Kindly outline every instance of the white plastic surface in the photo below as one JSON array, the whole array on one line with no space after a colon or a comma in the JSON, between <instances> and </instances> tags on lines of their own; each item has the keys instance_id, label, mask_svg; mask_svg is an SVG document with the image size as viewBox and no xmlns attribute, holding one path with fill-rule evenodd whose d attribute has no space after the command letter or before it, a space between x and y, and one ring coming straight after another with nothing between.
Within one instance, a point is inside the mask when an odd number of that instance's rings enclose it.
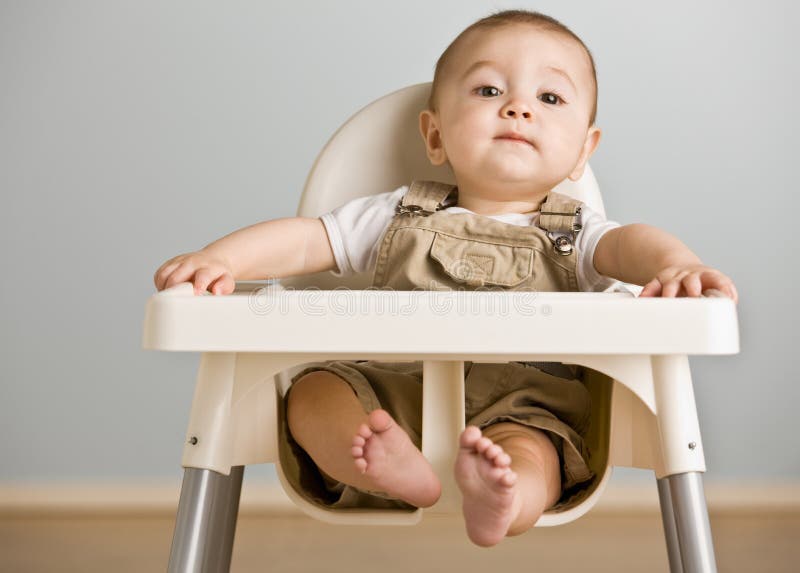
<instances>
[{"instance_id":1,"label":"white plastic surface","mask_svg":"<svg viewBox=\"0 0 800 573\"><path fill-rule=\"evenodd\" d=\"M273 354L223 353L208 352L202 355L187 432L182 462L182 466L212 470L227 475L233 466L277 461L278 457L277 395L274 383L275 374L294 364L293 358Z\"/></svg>"},{"instance_id":2,"label":"white plastic surface","mask_svg":"<svg viewBox=\"0 0 800 573\"><path fill-rule=\"evenodd\" d=\"M201 438L198 444L187 444L184 454L185 467L202 467L228 473L231 465L277 461L273 373L297 364L334 358L397 360L425 360L441 384L427 387L423 429L423 448L443 477L443 497L433 512L456 512L459 498L445 467L452 463L458 430L463 426L463 402L452 399L462 391L447 380L456 378L451 366L462 361L551 360L585 365L616 379L612 404L609 464L653 468L658 476L705 469L686 354L726 354L738 352L738 328L734 303L726 298L639 299L624 293L553 293L282 290L271 287L244 288L229 296L195 295L188 282L153 295L147 303L143 342L145 348L204 352L188 434ZM308 514L332 523L412 524L420 520L422 512L332 512L313 506L292 492L287 492ZM540 526L562 524L583 514L597 501L608 478L609 469L594 492L578 506L559 513L547 513L538 521Z\"/></svg>"},{"instance_id":3,"label":"white plastic surface","mask_svg":"<svg viewBox=\"0 0 800 573\"><path fill-rule=\"evenodd\" d=\"M316 354L320 358L391 356L395 358L500 361L528 359L544 353L573 354L733 354L739 351L737 314L732 300L725 298L636 298L626 293L549 293L428 291L278 290L267 287L225 296L193 296L188 283L154 294L147 302L143 342L145 348L163 350L231 352L262 352Z\"/></svg>"},{"instance_id":4,"label":"white plastic surface","mask_svg":"<svg viewBox=\"0 0 800 573\"><path fill-rule=\"evenodd\" d=\"M458 513L461 507L461 496L455 481L453 470L458 450L457 446L460 435L465 426L465 408L464 365L463 361L423 361L422 443L421 448L423 454L431 464L442 485L441 497L433 507L426 509L426 513ZM449 407L443 408L444 403Z\"/></svg>"}]
</instances>

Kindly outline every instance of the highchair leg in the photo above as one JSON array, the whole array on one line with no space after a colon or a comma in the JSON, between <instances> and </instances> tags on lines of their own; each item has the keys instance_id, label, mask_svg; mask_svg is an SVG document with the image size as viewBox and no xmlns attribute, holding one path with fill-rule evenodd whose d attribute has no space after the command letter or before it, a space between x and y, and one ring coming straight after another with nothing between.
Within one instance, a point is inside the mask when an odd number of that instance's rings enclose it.
<instances>
[{"instance_id":1,"label":"highchair leg","mask_svg":"<svg viewBox=\"0 0 800 573\"><path fill-rule=\"evenodd\" d=\"M702 482L702 474L698 472L690 472L665 477L658 480L658 487L671 573L691 573L695 572L712 573L717 572L709 520Z\"/></svg>"},{"instance_id":2,"label":"highchair leg","mask_svg":"<svg viewBox=\"0 0 800 573\"><path fill-rule=\"evenodd\" d=\"M708 515L702 484L702 472L706 471L698 420L687 356L675 355L652 356L653 386L656 410L659 442L656 446L662 457L655 466L671 573L716 573L716 565Z\"/></svg>"},{"instance_id":3,"label":"highchair leg","mask_svg":"<svg viewBox=\"0 0 800 573\"><path fill-rule=\"evenodd\" d=\"M669 486L669 481L665 478L657 480L658 491L659 497L663 527L665 536L670 567L670 573L683 573L683 566L681 560L680 548L672 503L672 499Z\"/></svg>"},{"instance_id":4,"label":"highchair leg","mask_svg":"<svg viewBox=\"0 0 800 573\"><path fill-rule=\"evenodd\" d=\"M228 476L207 469L185 468L168 569L168 573L225 573L229 571L237 518L244 466L233 466Z\"/></svg>"}]
</instances>

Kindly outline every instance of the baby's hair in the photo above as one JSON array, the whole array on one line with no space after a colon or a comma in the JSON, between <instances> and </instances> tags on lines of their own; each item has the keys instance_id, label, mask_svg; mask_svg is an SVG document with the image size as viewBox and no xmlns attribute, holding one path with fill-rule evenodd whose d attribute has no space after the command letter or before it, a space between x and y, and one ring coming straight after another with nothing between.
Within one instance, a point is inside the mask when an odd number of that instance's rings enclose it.
<instances>
[{"instance_id":1,"label":"baby's hair","mask_svg":"<svg viewBox=\"0 0 800 573\"><path fill-rule=\"evenodd\" d=\"M597 82L595 65L593 57L590 51L579 37L563 24L553 18L538 12L523 10L509 10L496 13L478 20L462 31L450 44L441 55L436 63L432 88L427 107L431 110L435 110L435 97L444 67L460 40L472 31L480 29L495 28L515 24L526 24L535 26L543 30L565 35L578 43L587 54L591 68L593 84L595 89L594 100L589 123L590 127L595 122L597 107Z\"/></svg>"}]
</instances>

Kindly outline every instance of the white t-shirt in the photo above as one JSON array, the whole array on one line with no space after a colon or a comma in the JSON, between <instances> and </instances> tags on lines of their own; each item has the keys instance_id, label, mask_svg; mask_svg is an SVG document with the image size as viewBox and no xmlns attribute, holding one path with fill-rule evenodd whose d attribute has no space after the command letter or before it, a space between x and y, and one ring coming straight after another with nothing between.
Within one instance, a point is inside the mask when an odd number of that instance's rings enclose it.
<instances>
[{"instance_id":1,"label":"white t-shirt","mask_svg":"<svg viewBox=\"0 0 800 573\"><path fill-rule=\"evenodd\" d=\"M408 190L408 185L392 191L354 199L320 217L328 235L338 269L334 274L340 276L375 270L378 252L383 236L395 214L395 208ZM599 274L593 264L594 251L599 240L605 232L621 225L615 222L606 220L584 204L580 214L582 227L576 238L577 260L577 283L580 291L603 291L618 287L620 283L614 279ZM538 224L539 212L529 213L510 213L487 216L498 221L516 225L525 226ZM473 213L456 205L441 210L447 213Z\"/></svg>"}]
</instances>

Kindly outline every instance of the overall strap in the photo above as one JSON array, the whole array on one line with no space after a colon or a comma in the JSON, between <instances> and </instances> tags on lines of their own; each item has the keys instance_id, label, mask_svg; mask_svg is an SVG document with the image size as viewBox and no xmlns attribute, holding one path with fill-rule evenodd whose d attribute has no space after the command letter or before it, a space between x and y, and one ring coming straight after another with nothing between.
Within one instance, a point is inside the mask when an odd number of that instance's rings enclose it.
<instances>
[{"instance_id":1,"label":"overall strap","mask_svg":"<svg viewBox=\"0 0 800 573\"><path fill-rule=\"evenodd\" d=\"M428 215L443 208L445 201L455 189L454 185L431 181L413 181L410 186L409 190L404 196L401 202L397 207L396 212L400 214L408 213L424 215Z\"/></svg>"},{"instance_id":2,"label":"overall strap","mask_svg":"<svg viewBox=\"0 0 800 573\"><path fill-rule=\"evenodd\" d=\"M581 226L579 220L581 209L581 202L565 195L559 193L551 192L546 198L540 208L539 226L549 232L575 233L581 230Z\"/></svg>"}]
</instances>

